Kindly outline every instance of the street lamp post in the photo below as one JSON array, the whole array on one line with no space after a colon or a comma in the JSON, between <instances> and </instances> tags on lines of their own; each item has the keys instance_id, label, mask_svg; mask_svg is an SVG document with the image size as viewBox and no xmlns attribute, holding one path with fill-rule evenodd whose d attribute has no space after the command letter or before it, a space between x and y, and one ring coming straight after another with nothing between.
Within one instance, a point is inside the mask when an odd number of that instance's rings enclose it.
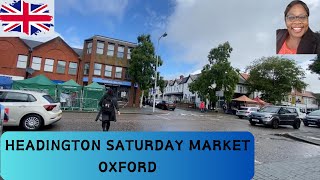
<instances>
[{"instance_id":1,"label":"street lamp post","mask_svg":"<svg viewBox=\"0 0 320 180\"><path fill-rule=\"evenodd\" d=\"M157 84L157 73L158 61L159 55L158 57L157 53L159 46L159 42L162 37L166 37L167 35L167 33L165 33L158 38L156 53L157 58L156 59L155 74L155 81L154 85L153 100L153 112L155 112L155 96Z\"/></svg>"}]
</instances>

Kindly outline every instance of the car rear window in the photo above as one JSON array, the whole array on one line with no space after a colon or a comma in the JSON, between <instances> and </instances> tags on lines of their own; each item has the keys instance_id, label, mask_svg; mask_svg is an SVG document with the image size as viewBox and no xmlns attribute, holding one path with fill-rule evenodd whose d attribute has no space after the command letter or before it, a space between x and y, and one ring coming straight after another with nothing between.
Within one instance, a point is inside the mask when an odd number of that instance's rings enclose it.
<instances>
[{"instance_id":1,"label":"car rear window","mask_svg":"<svg viewBox=\"0 0 320 180\"><path fill-rule=\"evenodd\" d=\"M55 103L56 101L49 95L43 95L43 99L44 98L50 103Z\"/></svg>"}]
</instances>

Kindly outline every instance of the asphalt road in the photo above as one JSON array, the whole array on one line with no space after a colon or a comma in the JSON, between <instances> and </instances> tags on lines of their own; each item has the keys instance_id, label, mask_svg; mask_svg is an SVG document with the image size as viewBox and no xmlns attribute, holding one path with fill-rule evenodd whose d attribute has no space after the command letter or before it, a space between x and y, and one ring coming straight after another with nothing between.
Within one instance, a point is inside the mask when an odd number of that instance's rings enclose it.
<instances>
[{"instance_id":1,"label":"asphalt road","mask_svg":"<svg viewBox=\"0 0 320 180\"><path fill-rule=\"evenodd\" d=\"M147 115L141 114L120 114L116 123L112 122L111 125L110 131L249 131L255 136L255 161L256 165L268 163L281 162L291 160L301 160L305 158L320 157L320 146L318 146L280 136L277 134L290 133L298 133L311 135L313 134L318 135L320 132L320 128L314 127L305 127L301 124L301 128L297 130L290 126L282 126L278 129L274 129L262 126L251 126L247 120L243 119L239 119L236 116L210 113L203 113L177 109L174 111L165 111L159 110L162 114ZM44 131L101 131L101 123L94 121L96 113L68 113L64 112L62 120L55 124L45 127ZM4 131L15 131L20 129L9 127L11 128L5 127Z\"/></svg>"}]
</instances>

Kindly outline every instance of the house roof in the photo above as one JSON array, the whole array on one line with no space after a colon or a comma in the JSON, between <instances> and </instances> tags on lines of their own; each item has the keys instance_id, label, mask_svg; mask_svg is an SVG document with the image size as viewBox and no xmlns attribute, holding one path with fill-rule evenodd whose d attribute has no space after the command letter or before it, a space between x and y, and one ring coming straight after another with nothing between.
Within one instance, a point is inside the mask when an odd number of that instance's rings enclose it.
<instances>
[{"instance_id":1,"label":"house roof","mask_svg":"<svg viewBox=\"0 0 320 180\"><path fill-rule=\"evenodd\" d=\"M45 42L41 42L27 39L21 39L28 47L32 49L44 43Z\"/></svg>"},{"instance_id":2,"label":"house roof","mask_svg":"<svg viewBox=\"0 0 320 180\"><path fill-rule=\"evenodd\" d=\"M131 42L118 39L108 37L100 35L95 35L91 37L85 40L85 41L90 40L91 40L96 37L97 38L101 38L110 40L119 42L126 43L136 46L137 46L137 43L135 43Z\"/></svg>"},{"instance_id":3,"label":"house roof","mask_svg":"<svg viewBox=\"0 0 320 180\"><path fill-rule=\"evenodd\" d=\"M62 39L63 38L57 37L55 38L54 38L48 41L44 42L37 41L26 39L20 39L31 49L33 49L40 46L41 45L53 40L57 38L58 38ZM78 48L74 48L70 47L67 43L64 44L66 44L80 57L82 56L83 50ZM65 42L63 40L61 41Z\"/></svg>"},{"instance_id":4,"label":"house roof","mask_svg":"<svg viewBox=\"0 0 320 180\"><path fill-rule=\"evenodd\" d=\"M241 76L246 80L248 80L249 76L249 74L244 73L240 73Z\"/></svg>"},{"instance_id":5,"label":"house roof","mask_svg":"<svg viewBox=\"0 0 320 180\"><path fill-rule=\"evenodd\" d=\"M187 82L189 78L189 76L187 77L182 78L180 84L184 84L187 83Z\"/></svg>"},{"instance_id":6,"label":"house roof","mask_svg":"<svg viewBox=\"0 0 320 180\"><path fill-rule=\"evenodd\" d=\"M190 76L190 77L193 81L197 79L200 75L200 72L199 74L191 75Z\"/></svg>"},{"instance_id":7,"label":"house roof","mask_svg":"<svg viewBox=\"0 0 320 180\"><path fill-rule=\"evenodd\" d=\"M306 97L315 98L315 97L312 92L306 91L303 93L295 90L294 92L291 92L291 95L295 96L299 96Z\"/></svg>"}]
</instances>

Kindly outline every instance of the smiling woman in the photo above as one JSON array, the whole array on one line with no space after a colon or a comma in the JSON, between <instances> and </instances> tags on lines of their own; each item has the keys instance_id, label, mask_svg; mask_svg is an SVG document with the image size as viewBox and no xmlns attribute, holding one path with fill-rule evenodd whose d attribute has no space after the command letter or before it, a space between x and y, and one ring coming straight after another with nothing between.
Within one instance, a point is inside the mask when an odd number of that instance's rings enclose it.
<instances>
[{"instance_id":1,"label":"smiling woman","mask_svg":"<svg viewBox=\"0 0 320 180\"><path fill-rule=\"evenodd\" d=\"M310 29L309 24L309 16L310 14L308 6L303 2L298 0L293 0L287 7L284 13L285 17L285 22L287 29L281 29L277 30L277 54L320 54L320 35L315 33Z\"/></svg>"}]
</instances>

